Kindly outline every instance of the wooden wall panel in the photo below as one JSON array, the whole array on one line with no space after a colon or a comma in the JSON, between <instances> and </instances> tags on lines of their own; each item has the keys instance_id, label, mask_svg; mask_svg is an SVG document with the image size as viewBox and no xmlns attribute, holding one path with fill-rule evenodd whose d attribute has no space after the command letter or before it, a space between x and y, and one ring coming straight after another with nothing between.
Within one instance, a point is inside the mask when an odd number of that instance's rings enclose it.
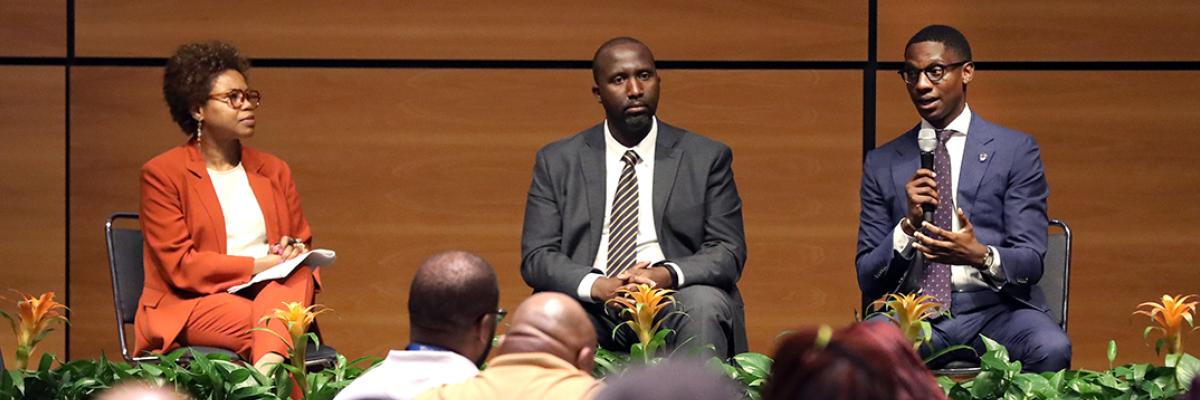
<instances>
[{"instance_id":1,"label":"wooden wall panel","mask_svg":"<svg viewBox=\"0 0 1200 400\"><path fill-rule=\"evenodd\" d=\"M1106 367L1105 348L1108 339L1118 340L1120 363L1156 360L1152 348L1144 347L1141 333L1147 319L1129 315L1140 302L1157 300L1162 294L1196 293L1200 283L1195 261L1200 258L1200 241L1194 224L1200 219L1200 151L1200 116L1194 111L1200 108L1200 72L999 72L978 70L970 89L971 108L989 120L1032 134L1040 145L1051 190L1049 208L1051 216L1068 222L1074 231L1069 333L1074 343L1074 367L1098 369ZM919 120L900 80L891 72L880 72L878 142L882 144L915 124Z\"/></svg>"},{"instance_id":2,"label":"wooden wall panel","mask_svg":"<svg viewBox=\"0 0 1200 400\"><path fill-rule=\"evenodd\" d=\"M64 72L62 67L0 67L0 122L0 178L0 256L9 261L0 271L0 308L16 316L16 303L23 293L34 295L53 290L59 303L65 301L64 251L65 229L65 127ZM15 338L5 322L0 330L0 346L7 366L12 367L14 362ZM38 348L43 351L63 355L64 329L60 326ZM31 358L35 364L41 354L34 354Z\"/></svg>"},{"instance_id":3,"label":"wooden wall panel","mask_svg":"<svg viewBox=\"0 0 1200 400\"><path fill-rule=\"evenodd\" d=\"M597 46L612 36L635 36L649 43L660 59L745 60L858 60L866 55L867 15L866 2L800 2L776 1L732 4L720 1L602 2L577 1L545 2L527 0L514 2L455 1L430 3L412 2L247 2L232 9L228 4L180 1L152 2L79 2L76 11L79 56L134 56L165 57L179 45L190 41L216 39L231 40L252 57L310 58L487 59L589 59Z\"/></svg>"},{"instance_id":4,"label":"wooden wall panel","mask_svg":"<svg viewBox=\"0 0 1200 400\"><path fill-rule=\"evenodd\" d=\"M339 262L325 273L326 288L318 300L336 310L321 322L327 340L349 355L377 354L404 344L407 338L406 290L417 265L432 252L459 247L480 253L496 267L502 284L502 306L512 308L530 292L518 274L521 221L534 152L542 145L598 122L603 113L590 94L590 73L586 70L449 70L259 69L252 72L252 85L262 88L265 98L253 144L279 155L292 165L307 215L313 225L317 246L338 250ZM746 295L753 349L769 353L776 333L798 324L846 323L857 300L852 268L859 155L859 73L850 71L664 71L663 119L729 143L735 151L735 171L745 202L750 258L741 286ZM72 276L79 303L72 356L80 358L115 352L107 280L97 267L104 254L98 228L103 216L114 210L136 209L138 165L183 138L171 124L158 92L160 73L156 68L79 68L73 70L72 197Z\"/></svg>"},{"instance_id":5,"label":"wooden wall panel","mask_svg":"<svg viewBox=\"0 0 1200 400\"><path fill-rule=\"evenodd\" d=\"M25 56L66 57L66 0L31 1L9 0L0 0L0 56Z\"/></svg>"},{"instance_id":6,"label":"wooden wall panel","mask_svg":"<svg viewBox=\"0 0 1200 400\"><path fill-rule=\"evenodd\" d=\"M1077 0L1051 2L1031 0L996 2L927 2L911 1L879 1L879 59L886 61L903 61L904 47L909 38L926 25L938 23L954 26L964 32L970 42L976 59L990 61L1146 61L1195 61L1200 57L1200 4L1191 1L1177 0L1154 2L1099 1Z\"/></svg>"}]
</instances>

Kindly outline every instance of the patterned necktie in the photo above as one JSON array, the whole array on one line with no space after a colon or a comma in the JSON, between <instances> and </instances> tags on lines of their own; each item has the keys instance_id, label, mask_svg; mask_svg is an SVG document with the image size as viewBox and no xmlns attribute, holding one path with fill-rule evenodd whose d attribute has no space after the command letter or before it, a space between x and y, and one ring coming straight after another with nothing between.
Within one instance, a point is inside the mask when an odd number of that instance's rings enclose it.
<instances>
[{"instance_id":1,"label":"patterned necktie","mask_svg":"<svg viewBox=\"0 0 1200 400\"><path fill-rule=\"evenodd\" d=\"M952 229L952 219L955 213L954 196L952 181L952 167L946 144L947 140L952 136L954 130L938 130L937 134L939 143L934 153L934 169L939 197L939 204L934 213L932 223L938 227L948 231ZM929 263L922 284L922 289L924 293L934 297L936 301L942 304L942 309L949 311L951 303L951 269L950 265L939 263ZM936 239L942 239L937 235L928 235Z\"/></svg>"},{"instance_id":2,"label":"patterned necktie","mask_svg":"<svg viewBox=\"0 0 1200 400\"><path fill-rule=\"evenodd\" d=\"M635 261L635 248L639 225L638 221L639 213L638 181L633 167L641 160L634 150L627 150L621 160L624 164L614 197L610 214L606 272L607 277L613 277L632 266Z\"/></svg>"}]
</instances>

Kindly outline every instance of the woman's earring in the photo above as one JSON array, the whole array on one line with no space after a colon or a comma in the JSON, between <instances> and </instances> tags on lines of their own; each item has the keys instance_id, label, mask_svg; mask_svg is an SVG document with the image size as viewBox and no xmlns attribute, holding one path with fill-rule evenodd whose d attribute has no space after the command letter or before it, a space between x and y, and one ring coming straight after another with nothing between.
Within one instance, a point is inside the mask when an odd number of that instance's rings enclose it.
<instances>
[{"instance_id":1,"label":"woman's earring","mask_svg":"<svg viewBox=\"0 0 1200 400\"><path fill-rule=\"evenodd\" d=\"M197 142L200 142L202 138L202 130L203 120L198 120L196 134L195 134Z\"/></svg>"}]
</instances>

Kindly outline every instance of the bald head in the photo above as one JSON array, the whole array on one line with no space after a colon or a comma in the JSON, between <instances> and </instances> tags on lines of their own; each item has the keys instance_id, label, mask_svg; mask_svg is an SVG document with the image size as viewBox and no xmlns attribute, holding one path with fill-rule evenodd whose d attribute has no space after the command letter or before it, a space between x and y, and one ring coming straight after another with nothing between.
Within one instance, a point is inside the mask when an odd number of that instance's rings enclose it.
<instances>
[{"instance_id":1,"label":"bald head","mask_svg":"<svg viewBox=\"0 0 1200 400\"><path fill-rule=\"evenodd\" d=\"M479 256L463 251L449 251L432 256L421 265L412 281L409 294L408 307L412 327L429 333L460 334L476 324L479 318L498 309L499 291L495 273L491 266Z\"/></svg>"},{"instance_id":2,"label":"bald head","mask_svg":"<svg viewBox=\"0 0 1200 400\"><path fill-rule=\"evenodd\" d=\"M632 48L648 57L650 63L654 64L654 57L649 47L639 40L631 37L616 37L605 42L597 49L593 56L592 65L594 80L598 83L603 81L604 70L608 63L612 52L619 48Z\"/></svg>"},{"instance_id":3,"label":"bald head","mask_svg":"<svg viewBox=\"0 0 1200 400\"><path fill-rule=\"evenodd\" d=\"M567 361L586 371L591 371L596 343L595 331L586 313L576 300L561 293L544 292L535 294L521 303L513 315L511 324L498 350L501 355L519 353L541 352L548 353Z\"/></svg>"},{"instance_id":4,"label":"bald head","mask_svg":"<svg viewBox=\"0 0 1200 400\"><path fill-rule=\"evenodd\" d=\"M130 380L118 384L104 391L95 398L98 400L186 400L188 397L174 390L163 387L146 381L136 380Z\"/></svg>"}]
</instances>

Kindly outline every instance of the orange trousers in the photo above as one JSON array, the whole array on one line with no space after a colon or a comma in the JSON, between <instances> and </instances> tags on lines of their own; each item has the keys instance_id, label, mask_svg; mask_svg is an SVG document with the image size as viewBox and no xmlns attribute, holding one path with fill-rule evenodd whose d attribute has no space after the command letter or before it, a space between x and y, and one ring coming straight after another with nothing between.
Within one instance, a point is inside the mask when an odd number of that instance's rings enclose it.
<instances>
[{"instance_id":1,"label":"orange trousers","mask_svg":"<svg viewBox=\"0 0 1200 400\"><path fill-rule=\"evenodd\" d=\"M267 353L275 353L287 357L291 342L285 323L270 318L267 322L259 322L263 317L270 315L278 308L283 308L285 302L301 302L306 308L314 302L316 289L312 270L308 267L300 267L293 271L287 278L259 283L236 294L222 293L205 296L200 300L187 321L176 342L190 346L206 346L230 349L244 359L256 362ZM286 342L268 332L251 330L257 327L265 327L285 338Z\"/></svg>"}]
</instances>

